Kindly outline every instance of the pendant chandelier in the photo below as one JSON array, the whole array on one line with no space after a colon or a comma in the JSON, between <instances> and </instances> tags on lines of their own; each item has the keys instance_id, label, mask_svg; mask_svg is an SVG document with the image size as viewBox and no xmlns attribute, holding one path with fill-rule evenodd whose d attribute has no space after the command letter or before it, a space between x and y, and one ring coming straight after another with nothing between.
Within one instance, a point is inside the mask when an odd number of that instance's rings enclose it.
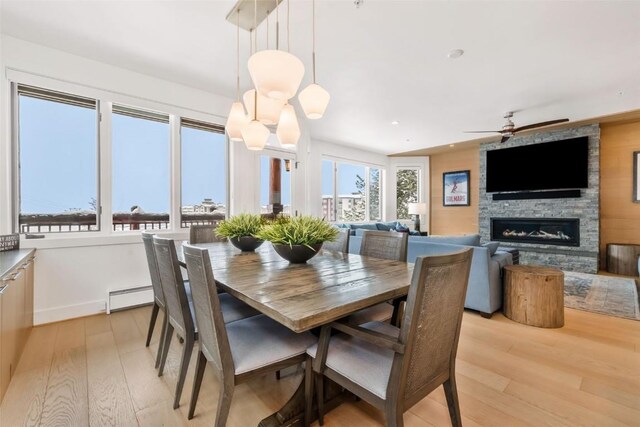
<instances>
[{"instance_id":1,"label":"pendant chandelier","mask_svg":"<svg viewBox=\"0 0 640 427\"><path fill-rule=\"evenodd\" d=\"M257 52L257 40L252 41L251 55L248 60L248 70L254 87L243 94L244 107L239 98L239 40L238 44L237 101L233 103L227 122L227 131L231 140L236 141L243 140L249 150L262 150L269 138L270 130L265 125L276 126L276 135L282 147L295 149L301 134L294 106L288 101L296 96L305 72L305 66L299 58L287 51L279 50L279 20L278 5L281 0L274 0L275 6L273 10L266 10L267 28L267 49ZM315 62L315 0L313 4L313 81L297 96L305 115L310 119L318 119L323 116L330 98L329 93L316 83ZM276 49L268 49L269 30L269 13L276 10ZM257 34L258 0L253 0L253 27L247 21L247 14L243 13L243 28L248 29L251 35ZM248 0L239 0L232 11L237 13L236 25L240 28L240 18L241 8ZM289 37L289 0L287 0L287 37ZM262 13L267 2L261 2ZM249 116L244 115L245 106Z\"/></svg>"}]
</instances>

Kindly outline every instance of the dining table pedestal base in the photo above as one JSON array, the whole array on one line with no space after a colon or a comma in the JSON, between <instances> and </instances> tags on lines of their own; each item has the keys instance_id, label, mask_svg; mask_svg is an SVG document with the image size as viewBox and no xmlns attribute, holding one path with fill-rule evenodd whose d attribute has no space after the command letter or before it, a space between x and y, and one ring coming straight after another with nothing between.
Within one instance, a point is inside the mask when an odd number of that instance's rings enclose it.
<instances>
[{"instance_id":1,"label":"dining table pedestal base","mask_svg":"<svg viewBox=\"0 0 640 427\"><path fill-rule=\"evenodd\" d=\"M257 427L296 427L304 425L305 409L305 380L303 376L302 381L293 395L281 409L261 421ZM325 414L348 401L356 401L356 396L328 378L325 378L325 401L324 406ZM317 420L318 415L317 404L313 404L312 422Z\"/></svg>"}]
</instances>

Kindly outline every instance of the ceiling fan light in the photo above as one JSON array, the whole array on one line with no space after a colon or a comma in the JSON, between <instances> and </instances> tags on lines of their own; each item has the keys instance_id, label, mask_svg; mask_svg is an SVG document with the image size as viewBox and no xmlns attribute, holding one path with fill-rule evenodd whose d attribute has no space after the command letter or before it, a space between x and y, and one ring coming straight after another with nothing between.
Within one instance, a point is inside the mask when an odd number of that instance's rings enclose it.
<instances>
[{"instance_id":1,"label":"ceiling fan light","mask_svg":"<svg viewBox=\"0 0 640 427\"><path fill-rule=\"evenodd\" d=\"M258 93L257 116L257 120L266 125L274 125L278 123L283 107L286 102L285 100L277 100L269 98ZM255 107L255 89L252 89L244 93L243 98L247 111L253 112Z\"/></svg>"},{"instance_id":2,"label":"ceiling fan light","mask_svg":"<svg viewBox=\"0 0 640 427\"><path fill-rule=\"evenodd\" d=\"M294 148L296 147L301 134L294 107L288 104L283 107L276 132L278 138L283 148Z\"/></svg>"},{"instance_id":3,"label":"ceiling fan light","mask_svg":"<svg viewBox=\"0 0 640 427\"><path fill-rule=\"evenodd\" d=\"M287 100L295 96L304 75L304 66L301 60L292 54L284 51L276 50L264 50L256 53L251 56L248 61L248 69L255 87L260 94L273 99L282 100Z\"/></svg>"},{"instance_id":4,"label":"ceiling fan light","mask_svg":"<svg viewBox=\"0 0 640 427\"><path fill-rule=\"evenodd\" d=\"M265 146L269 137L270 133L269 129L265 125L260 122L256 120L253 120L241 128L242 137L248 150L262 150Z\"/></svg>"},{"instance_id":5,"label":"ceiling fan light","mask_svg":"<svg viewBox=\"0 0 640 427\"><path fill-rule=\"evenodd\" d=\"M244 107L241 102L234 102L229 113L225 128L229 137L233 141L242 141L243 137L241 131L242 127L248 123L248 119L245 113Z\"/></svg>"},{"instance_id":6,"label":"ceiling fan light","mask_svg":"<svg viewBox=\"0 0 640 427\"><path fill-rule=\"evenodd\" d=\"M330 98L330 94L318 84L312 83L303 90L302 90L298 96L299 101L304 112L307 118L312 119L318 119L322 118L328 105Z\"/></svg>"}]
</instances>

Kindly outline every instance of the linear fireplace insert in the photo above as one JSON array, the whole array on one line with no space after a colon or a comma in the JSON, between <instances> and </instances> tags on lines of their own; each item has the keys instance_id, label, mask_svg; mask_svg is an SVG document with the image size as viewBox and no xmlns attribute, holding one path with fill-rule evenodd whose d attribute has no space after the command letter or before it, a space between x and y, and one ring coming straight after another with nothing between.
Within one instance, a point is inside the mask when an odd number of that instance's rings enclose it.
<instances>
[{"instance_id":1,"label":"linear fireplace insert","mask_svg":"<svg viewBox=\"0 0 640 427\"><path fill-rule=\"evenodd\" d=\"M579 218L491 218L491 240L496 241L520 243L535 243L548 245L571 246L580 246L580 222Z\"/></svg>"}]
</instances>

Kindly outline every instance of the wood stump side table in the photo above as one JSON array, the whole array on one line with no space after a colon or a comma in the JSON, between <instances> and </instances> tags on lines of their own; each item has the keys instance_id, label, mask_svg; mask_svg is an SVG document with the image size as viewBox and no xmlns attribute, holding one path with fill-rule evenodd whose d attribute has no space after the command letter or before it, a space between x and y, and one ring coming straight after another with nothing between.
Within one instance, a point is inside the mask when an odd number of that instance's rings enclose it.
<instances>
[{"instance_id":1,"label":"wood stump side table","mask_svg":"<svg viewBox=\"0 0 640 427\"><path fill-rule=\"evenodd\" d=\"M626 244L608 243L606 249L607 259L607 271L611 273L629 276L638 276L640 267L639 259L640 255L640 244Z\"/></svg>"},{"instance_id":2,"label":"wood stump side table","mask_svg":"<svg viewBox=\"0 0 640 427\"><path fill-rule=\"evenodd\" d=\"M504 295L503 312L506 317L520 323L533 326L547 328L561 328L564 324L564 273L558 269L540 266L528 265L509 265L504 267Z\"/></svg>"}]
</instances>

